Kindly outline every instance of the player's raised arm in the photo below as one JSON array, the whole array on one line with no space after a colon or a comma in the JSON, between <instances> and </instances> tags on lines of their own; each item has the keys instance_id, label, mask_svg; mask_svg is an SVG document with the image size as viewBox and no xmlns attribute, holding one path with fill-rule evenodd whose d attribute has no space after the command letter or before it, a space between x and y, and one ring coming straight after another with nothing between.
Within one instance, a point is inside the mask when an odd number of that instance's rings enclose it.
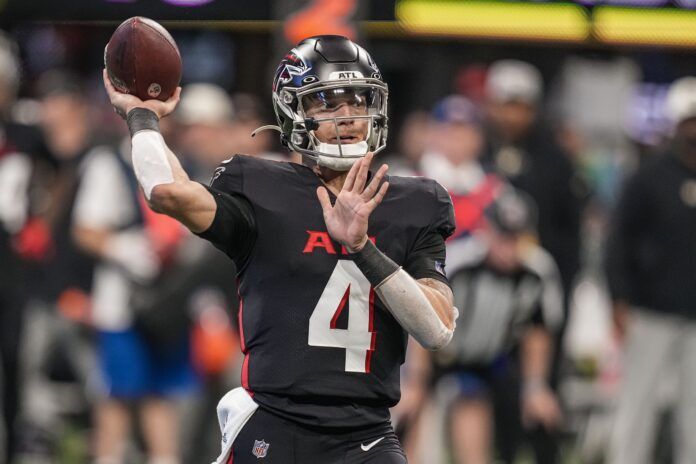
<instances>
[{"instance_id":1,"label":"player's raised arm","mask_svg":"<svg viewBox=\"0 0 696 464\"><path fill-rule=\"evenodd\" d=\"M166 144L159 131L158 120L171 113L178 104L181 88L177 88L176 93L166 101L152 100L143 101L135 96L119 92L112 86L105 69L103 74L104 84L112 104L118 113L126 119L132 137L132 164L137 179L151 208L155 211L174 217L194 232L202 232L212 224L216 210L216 203L212 195L199 183L191 181L176 157Z\"/></svg>"}]
</instances>

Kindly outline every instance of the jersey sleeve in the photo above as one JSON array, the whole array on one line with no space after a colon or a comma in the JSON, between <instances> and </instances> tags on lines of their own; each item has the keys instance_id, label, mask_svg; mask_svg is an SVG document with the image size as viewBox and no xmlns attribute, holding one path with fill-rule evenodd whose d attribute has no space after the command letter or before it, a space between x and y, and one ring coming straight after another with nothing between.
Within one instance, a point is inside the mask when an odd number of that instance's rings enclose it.
<instances>
[{"instance_id":1,"label":"jersey sleeve","mask_svg":"<svg viewBox=\"0 0 696 464\"><path fill-rule=\"evenodd\" d=\"M434 214L429 224L418 233L414 244L408 255L403 267L414 279L431 278L444 282L449 285L445 272L445 263L446 253L445 240L454 233L455 227L453 207L450 196L441 185L433 181L435 192L435 201Z\"/></svg>"},{"instance_id":2,"label":"jersey sleeve","mask_svg":"<svg viewBox=\"0 0 696 464\"><path fill-rule=\"evenodd\" d=\"M212 194L217 206L215 216L211 225L208 229L196 235L210 242L216 247L232 258L239 271L244 268L254 246L256 238L256 222L253 206L243 193L243 172L241 162L236 155L235 157L223 163L215 170L209 186L205 188Z\"/></svg>"}]
</instances>

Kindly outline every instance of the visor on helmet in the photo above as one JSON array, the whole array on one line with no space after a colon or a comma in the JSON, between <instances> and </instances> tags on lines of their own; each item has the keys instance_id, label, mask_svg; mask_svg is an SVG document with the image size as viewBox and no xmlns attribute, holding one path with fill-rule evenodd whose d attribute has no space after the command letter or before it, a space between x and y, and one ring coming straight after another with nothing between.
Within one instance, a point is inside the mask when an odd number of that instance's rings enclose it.
<instances>
[{"instance_id":1,"label":"visor on helmet","mask_svg":"<svg viewBox=\"0 0 696 464\"><path fill-rule=\"evenodd\" d=\"M313 117L317 118L328 117L333 117L331 114L336 112L344 106L350 110L350 114L363 115L374 114L378 109L375 104L378 100L376 91L371 88L340 87L329 89L320 89L316 91L308 93L302 96L301 103L306 117Z\"/></svg>"},{"instance_id":2,"label":"visor on helmet","mask_svg":"<svg viewBox=\"0 0 696 464\"><path fill-rule=\"evenodd\" d=\"M309 153L299 150L304 154L317 156L320 163L339 170L349 167L354 160L365 155L368 151L378 149L376 142L380 136L383 117L379 116L384 113L382 90L370 85L364 86L325 86L298 93L299 104L298 111L303 119L304 130L309 138Z\"/></svg>"}]
</instances>

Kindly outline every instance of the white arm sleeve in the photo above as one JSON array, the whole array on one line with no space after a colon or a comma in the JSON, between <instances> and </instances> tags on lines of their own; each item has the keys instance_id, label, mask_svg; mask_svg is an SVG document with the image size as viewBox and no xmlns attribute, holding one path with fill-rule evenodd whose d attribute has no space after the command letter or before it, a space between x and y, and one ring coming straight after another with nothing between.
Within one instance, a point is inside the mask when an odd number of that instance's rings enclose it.
<instances>
[{"instance_id":1,"label":"white arm sleeve","mask_svg":"<svg viewBox=\"0 0 696 464\"><path fill-rule=\"evenodd\" d=\"M152 130L143 130L136 133L132 138L132 162L136 177L144 192L147 199L150 201L151 193L155 186L162 184L172 183L174 180L172 169L168 159L166 144L162 136L159 132Z\"/></svg>"},{"instance_id":2,"label":"white arm sleeve","mask_svg":"<svg viewBox=\"0 0 696 464\"><path fill-rule=\"evenodd\" d=\"M429 350L437 350L448 344L453 335L453 330L448 329L438 316L416 281L403 269L399 269L374 289L376 293L402 327L411 335L425 348Z\"/></svg>"}]
</instances>

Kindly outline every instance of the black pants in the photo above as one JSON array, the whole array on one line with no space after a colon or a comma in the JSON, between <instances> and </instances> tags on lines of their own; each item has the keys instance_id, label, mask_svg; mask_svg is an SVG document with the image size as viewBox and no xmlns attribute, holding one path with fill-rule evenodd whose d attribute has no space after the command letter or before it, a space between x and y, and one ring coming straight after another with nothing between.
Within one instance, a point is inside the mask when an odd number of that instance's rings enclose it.
<instances>
[{"instance_id":1,"label":"black pants","mask_svg":"<svg viewBox=\"0 0 696 464\"><path fill-rule=\"evenodd\" d=\"M310 429L276 416L260 408L254 412L233 443L232 452L228 464L350 464L406 464L407 460L403 450L391 426L387 424L363 430L350 432L331 432L330 430Z\"/></svg>"}]
</instances>

